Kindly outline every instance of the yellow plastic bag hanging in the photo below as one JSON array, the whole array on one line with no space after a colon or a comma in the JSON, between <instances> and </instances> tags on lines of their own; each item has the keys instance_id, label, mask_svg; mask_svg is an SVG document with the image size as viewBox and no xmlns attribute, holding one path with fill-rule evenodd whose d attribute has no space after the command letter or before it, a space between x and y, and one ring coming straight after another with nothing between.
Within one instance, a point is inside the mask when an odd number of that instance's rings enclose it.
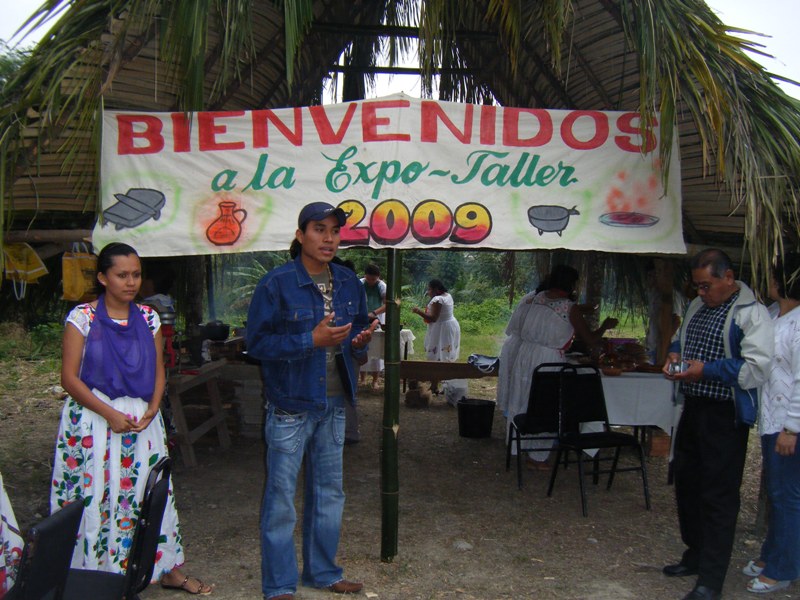
<instances>
[{"instance_id":1,"label":"yellow plastic bag hanging","mask_svg":"<svg viewBox=\"0 0 800 600\"><path fill-rule=\"evenodd\" d=\"M70 301L87 302L93 300L96 296L94 291L97 266L97 256L89 252L85 244L74 244L72 250L65 252L62 258L63 299Z\"/></svg>"},{"instance_id":2,"label":"yellow plastic bag hanging","mask_svg":"<svg viewBox=\"0 0 800 600\"><path fill-rule=\"evenodd\" d=\"M43 262L36 252L29 244L21 242L3 244L3 263L6 279L12 280L16 297L19 301L25 297L27 283L36 283L37 279L47 274L48 271Z\"/></svg>"},{"instance_id":3,"label":"yellow plastic bag hanging","mask_svg":"<svg viewBox=\"0 0 800 600\"><path fill-rule=\"evenodd\" d=\"M37 278L47 275L48 271L43 262L36 252L29 244L22 242L15 243L7 243L3 245L4 259L5 263L5 277L9 279L34 283Z\"/></svg>"}]
</instances>

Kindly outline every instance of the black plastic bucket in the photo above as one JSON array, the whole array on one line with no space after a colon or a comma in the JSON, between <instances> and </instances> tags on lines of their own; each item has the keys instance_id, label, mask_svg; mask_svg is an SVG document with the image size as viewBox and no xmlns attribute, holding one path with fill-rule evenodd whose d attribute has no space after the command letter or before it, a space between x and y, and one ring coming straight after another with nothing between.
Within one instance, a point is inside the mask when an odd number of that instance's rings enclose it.
<instances>
[{"instance_id":1,"label":"black plastic bucket","mask_svg":"<svg viewBox=\"0 0 800 600\"><path fill-rule=\"evenodd\" d=\"M457 405L458 412L459 434L462 437L475 438L486 438L491 436L492 425L495 406L495 402L489 400L466 398L460 400Z\"/></svg>"}]
</instances>

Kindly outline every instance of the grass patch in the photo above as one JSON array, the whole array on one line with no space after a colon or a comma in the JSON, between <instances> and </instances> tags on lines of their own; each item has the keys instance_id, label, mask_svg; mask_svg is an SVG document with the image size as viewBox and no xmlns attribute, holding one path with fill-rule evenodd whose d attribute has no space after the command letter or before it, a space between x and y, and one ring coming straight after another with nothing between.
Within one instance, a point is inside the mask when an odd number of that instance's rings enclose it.
<instances>
[{"instance_id":1,"label":"grass patch","mask_svg":"<svg viewBox=\"0 0 800 600\"><path fill-rule=\"evenodd\" d=\"M61 346L61 339L63 331L63 325L54 323L38 325L28 331L21 325L4 321L0 326L0 361L17 359L22 360L60 360Z\"/></svg>"}]
</instances>

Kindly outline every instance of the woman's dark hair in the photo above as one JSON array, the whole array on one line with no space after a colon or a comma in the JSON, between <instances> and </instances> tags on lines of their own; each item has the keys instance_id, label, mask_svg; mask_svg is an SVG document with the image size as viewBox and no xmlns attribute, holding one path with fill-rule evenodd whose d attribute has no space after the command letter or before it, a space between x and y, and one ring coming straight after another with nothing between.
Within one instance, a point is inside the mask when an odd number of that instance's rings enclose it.
<instances>
[{"instance_id":1,"label":"woman's dark hair","mask_svg":"<svg viewBox=\"0 0 800 600\"><path fill-rule=\"evenodd\" d=\"M438 295L445 293L448 291L440 279L433 279L429 281L428 287Z\"/></svg>"},{"instance_id":2,"label":"woman's dark hair","mask_svg":"<svg viewBox=\"0 0 800 600\"><path fill-rule=\"evenodd\" d=\"M543 284L539 287L545 290L554 289L560 290L568 294L572 294L575 290L579 278L579 274L577 270L567 265L559 264L553 268Z\"/></svg>"},{"instance_id":3,"label":"woman's dark hair","mask_svg":"<svg viewBox=\"0 0 800 600\"><path fill-rule=\"evenodd\" d=\"M103 247L98 256L96 273L101 273L106 274L113 265L115 257L124 256L128 256L132 255L139 256L136 250L132 247L126 244L117 242L113 242ZM103 293L104 288L95 274L95 293L98 295Z\"/></svg>"},{"instance_id":4,"label":"woman's dark hair","mask_svg":"<svg viewBox=\"0 0 800 600\"><path fill-rule=\"evenodd\" d=\"M795 300L800 300L800 255L796 254L787 254L783 258L779 258L771 271L777 283L777 288L778 292L781 297Z\"/></svg>"}]
</instances>

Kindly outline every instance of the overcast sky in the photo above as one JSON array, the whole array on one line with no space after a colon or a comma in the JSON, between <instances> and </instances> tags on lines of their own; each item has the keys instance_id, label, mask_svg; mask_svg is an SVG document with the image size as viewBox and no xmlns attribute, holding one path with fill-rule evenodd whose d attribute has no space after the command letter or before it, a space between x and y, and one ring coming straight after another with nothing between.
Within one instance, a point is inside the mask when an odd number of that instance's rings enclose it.
<instances>
[{"instance_id":1,"label":"overcast sky","mask_svg":"<svg viewBox=\"0 0 800 600\"><path fill-rule=\"evenodd\" d=\"M796 28L795 18L798 0L709 0L708 4L718 12L722 21L729 25L759 32L771 37L755 39L766 46L766 51L774 56L775 61L758 57L754 57L771 71L792 79L800 81L800 36ZM8 41L19 26L42 4L42 0L3 0L2 15L0 22L0 39ZM391 92L402 90L404 84L409 85L407 78L396 77ZM800 98L800 87L781 84L790 95ZM43 33L38 31L31 36L21 41L23 45L35 42ZM415 89L404 89L409 94L418 94L418 84Z\"/></svg>"}]
</instances>

